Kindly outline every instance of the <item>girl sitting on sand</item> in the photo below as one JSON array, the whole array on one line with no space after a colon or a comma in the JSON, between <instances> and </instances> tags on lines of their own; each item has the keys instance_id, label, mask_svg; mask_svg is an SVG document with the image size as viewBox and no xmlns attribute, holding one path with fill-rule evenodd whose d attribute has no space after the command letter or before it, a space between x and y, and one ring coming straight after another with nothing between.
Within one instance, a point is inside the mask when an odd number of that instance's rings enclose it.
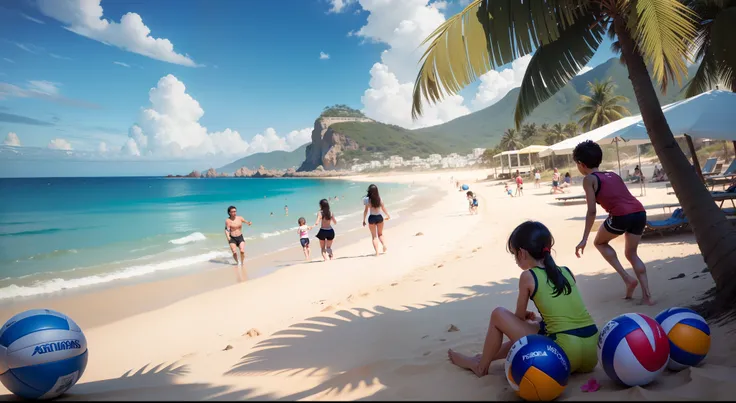
<instances>
[{"instance_id":1,"label":"girl sitting on sand","mask_svg":"<svg viewBox=\"0 0 736 403\"><path fill-rule=\"evenodd\" d=\"M333 258L333 253L331 247L335 236L335 232L331 225L336 223L336 218L331 212L329 203L325 198L319 201L320 209L317 215L315 226L320 225L320 230L316 236L320 241L321 251L324 261L327 261L328 256L331 261Z\"/></svg>"},{"instance_id":2,"label":"girl sitting on sand","mask_svg":"<svg viewBox=\"0 0 736 403\"><path fill-rule=\"evenodd\" d=\"M299 228L298 226L297 232L300 238L300 244L303 250L305 256L305 260L310 260L311 254L310 248L309 231L313 228L306 225L306 221L304 217L299 217L298 221Z\"/></svg>"},{"instance_id":3,"label":"girl sitting on sand","mask_svg":"<svg viewBox=\"0 0 736 403\"><path fill-rule=\"evenodd\" d=\"M597 365L597 348L598 330L593 319L586 309L576 284L574 276L568 268L558 266L551 255L551 248L554 244L554 240L549 230L540 222L528 221L518 226L509 237L507 245L508 251L515 256L516 263L522 270L519 280L519 291L515 313L502 307L495 308L492 313L482 353L474 356L467 356L449 349L448 354L452 363L462 368L472 370L478 377L487 376L490 364L494 361L505 358L513 344L522 337L532 334L541 334L554 340L564 350L570 361L572 372L591 372ZM535 313L527 310L528 303L531 298L542 317L538 318ZM509 340L503 343L504 334Z\"/></svg>"},{"instance_id":4,"label":"girl sitting on sand","mask_svg":"<svg viewBox=\"0 0 736 403\"><path fill-rule=\"evenodd\" d=\"M366 227L366 215L370 232L372 237L372 241L376 256L379 256L379 242L382 247L384 254L387 250L387 248L383 237L384 217L381 213L382 212L386 215L385 220L389 220L390 216L383 203L376 185L372 184L367 188L367 196L363 199L364 209L364 213L363 226Z\"/></svg>"}]
</instances>

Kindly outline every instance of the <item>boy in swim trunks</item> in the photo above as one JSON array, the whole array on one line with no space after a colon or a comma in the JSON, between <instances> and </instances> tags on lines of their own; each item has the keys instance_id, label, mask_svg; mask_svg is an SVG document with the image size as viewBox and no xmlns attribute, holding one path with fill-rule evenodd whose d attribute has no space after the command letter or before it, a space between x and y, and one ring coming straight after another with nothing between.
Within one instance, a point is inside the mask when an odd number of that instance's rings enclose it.
<instances>
[{"instance_id":1,"label":"boy in swim trunks","mask_svg":"<svg viewBox=\"0 0 736 403\"><path fill-rule=\"evenodd\" d=\"M500 307L493 309L481 355L468 356L449 349L448 355L452 363L462 368L471 370L479 377L487 375L490 364L494 361L506 358L511 346L522 337L533 334L541 334L552 339L563 349L571 364L570 373L594 371L598 361L597 350L598 330L593 319L587 310L578 289L572 272L566 267L558 266L551 255L551 248L555 242L547 227L538 222L528 221L518 226L512 233L507 243L507 250L514 255L517 264L522 271L519 280L519 290L515 311ZM526 309L530 300L534 303L541 317ZM509 341L503 342L504 336L508 337Z\"/></svg>"},{"instance_id":2,"label":"boy in swim trunks","mask_svg":"<svg viewBox=\"0 0 736 403\"><path fill-rule=\"evenodd\" d=\"M252 222L247 221L242 217L237 215L237 210L235 206L231 206L227 208L229 217L226 219L225 226L225 232L227 240L232 252L236 265L244 268L245 242L242 231L242 225L244 223L251 227ZM240 251L240 261L238 261L238 247Z\"/></svg>"},{"instance_id":3,"label":"boy in swim trunks","mask_svg":"<svg viewBox=\"0 0 736 403\"><path fill-rule=\"evenodd\" d=\"M587 213L583 237L576 249L576 254L579 258L583 252L596 217L596 203L601 205L609 215L600 227L594 241L595 246L606 260L618 273L624 281L626 288L625 299L631 299L636 287L641 283L642 289L642 304L654 305L649 288L646 267L638 255L637 251L647 219L644 207L630 192L622 178L612 172L601 172L598 168L602 160L602 150L598 144L589 140L577 145L573 152L573 159L576 163L579 171L585 176L583 182L587 204ZM620 262L615 251L609 242L623 234L625 238L625 257L631 263L636 279L627 274Z\"/></svg>"},{"instance_id":4,"label":"boy in swim trunks","mask_svg":"<svg viewBox=\"0 0 736 403\"><path fill-rule=\"evenodd\" d=\"M468 191L466 194L467 198L469 202L469 211L471 215L473 214L477 214L478 205L478 201L476 196L472 191Z\"/></svg>"}]
</instances>

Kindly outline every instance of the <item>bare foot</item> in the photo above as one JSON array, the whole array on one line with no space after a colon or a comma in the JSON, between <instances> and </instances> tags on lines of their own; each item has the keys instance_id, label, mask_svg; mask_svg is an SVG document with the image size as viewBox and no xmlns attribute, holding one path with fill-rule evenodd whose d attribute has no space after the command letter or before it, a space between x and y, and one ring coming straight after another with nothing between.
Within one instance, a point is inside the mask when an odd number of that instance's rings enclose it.
<instances>
[{"instance_id":1,"label":"bare foot","mask_svg":"<svg viewBox=\"0 0 736 403\"><path fill-rule=\"evenodd\" d=\"M480 358L480 355L476 355L475 357L469 357L463 354L456 352L449 348L448 352L448 356L451 362L461 368L466 369L472 370L472 369L477 363Z\"/></svg>"},{"instance_id":2,"label":"bare foot","mask_svg":"<svg viewBox=\"0 0 736 403\"><path fill-rule=\"evenodd\" d=\"M386 253L387 252L387 248L384 244L383 248L383 252Z\"/></svg>"},{"instance_id":3,"label":"bare foot","mask_svg":"<svg viewBox=\"0 0 736 403\"><path fill-rule=\"evenodd\" d=\"M655 305L655 302L650 298L652 297L642 297L638 304L641 305L647 305L651 306Z\"/></svg>"},{"instance_id":4,"label":"bare foot","mask_svg":"<svg viewBox=\"0 0 736 403\"><path fill-rule=\"evenodd\" d=\"M625 280L626 288L626 294L624 298L625 299L632 299L633 294L635 290L638 285L638 281L635 279L631 279L628 281Z\"/></svg>"}]
</instances>

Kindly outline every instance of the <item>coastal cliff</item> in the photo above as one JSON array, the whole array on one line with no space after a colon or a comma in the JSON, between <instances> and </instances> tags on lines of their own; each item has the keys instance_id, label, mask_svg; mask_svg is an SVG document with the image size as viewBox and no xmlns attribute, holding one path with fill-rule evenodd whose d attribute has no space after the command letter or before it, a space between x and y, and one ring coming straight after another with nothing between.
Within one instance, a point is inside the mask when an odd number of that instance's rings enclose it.
<instances>
[{"instance_id":1,"label":"coastal cliff","mask_svg":"<svg viewBox=\"0 0 736 403\"><path fill-rule=\"evenodd\" d=\"M335 123L352 122L373 122L372 120L364 117L320 117L315 121L312 133L311 144L307 146L305 153L305 160L297 171L299 172L312 171L321 166L326 170L333 170L337 169L337 162L338 156L341 152L349 150L357 150L361 147L356 141L344 135L333 130L330 126Z\"/></svg>"}]
</instances>

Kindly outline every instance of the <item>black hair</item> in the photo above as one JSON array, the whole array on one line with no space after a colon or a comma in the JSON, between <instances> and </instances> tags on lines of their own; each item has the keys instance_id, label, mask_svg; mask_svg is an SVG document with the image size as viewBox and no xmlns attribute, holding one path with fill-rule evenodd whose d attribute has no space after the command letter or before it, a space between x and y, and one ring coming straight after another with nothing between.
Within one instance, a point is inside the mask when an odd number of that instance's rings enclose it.
<instances>
[{"instance_id":1,"label":"black hair","mask_svg":"<svg viewBox=\"0 0 736 403\"><path fill-rule=\"evenodd\" d=\"M473 192L471 191L467 191L466 195L469 196L474 196Z\"/></svg>"},{"instance_id":2,"label":"black hair","mask_svg":"<svg viewBox=\"0 0 736 403\"><path fill-rule=\"evenodd\" d=\"M572 289L570 284L557 265L551 255L551 249L554 244L554 239L551 233L545 225L539 222L533 221L527 221L517 226L509 237L506 250L515 255L522 249L526 250L532 258L539 260L543 260L544 265L544 269L547 275L547 281L553 285L553 296L556 297L563 293L567 295L571 293Z\"/></svg>"},{"instance_id":3,"label":"black hair","mask_svg":"<svg viewBox=\"0 0 736 403\"><path fill-rule=\"evenodd\" d=\"M300 217L298 220L298 223L301 227L301 225L305 225L306 223L306 221L304 217Z\"/></svg>"},{"instance_id":4,"label":"black hair","mask_svg":"<svg viewBox=\"0 0 736 403\"><path fill-rule=\"evenodd\" d=\"M566 172L564 176L566 177L570 177L571 176L569 172Z\"/></svg>"},{"instance_id":5,"label":"black hair","mask_svg":"<svg viewBox=\"0 0 736 403\"><path fill-rule=\"evenodd\" d=\"M590 169L597 168L601 165L603 155L601 147L596 143L590 140L579 143L573 150L573 160L582 164Z\"/></svg>"},{"instance_id":6,"label":"black hair","mask_svg":"<svg viewBox=\"0 0 736 403\"><path fill-rule=\"evenodd\" d=\"M228 207L227 212L229 216L231 210L236 209L236 207L231 205L231 206Z\"/></svg>"},{"instance_id":7,"label":"black hair","mask_svg":"<svg viewBox=\"0 0 736 403\"><path fill-rule=\"evenodd\" d=\"M381 200L377 186L374 184L372 184L368 187L367 192L367 196L369 199L371 207L375 208L379 208L381 205Z\"/></svg>"},{"instance_id":8,"label":"black hair","mask_svg":"<svg viewBox=\"0 0 736 403\"><path fill-rule=\"evenodd\" d=\"M332 217L328 200L326 199L321 199L319 203L321 212L322 214L322 218L325 220L330 220Z\"/></svg>"}]
</instances>

